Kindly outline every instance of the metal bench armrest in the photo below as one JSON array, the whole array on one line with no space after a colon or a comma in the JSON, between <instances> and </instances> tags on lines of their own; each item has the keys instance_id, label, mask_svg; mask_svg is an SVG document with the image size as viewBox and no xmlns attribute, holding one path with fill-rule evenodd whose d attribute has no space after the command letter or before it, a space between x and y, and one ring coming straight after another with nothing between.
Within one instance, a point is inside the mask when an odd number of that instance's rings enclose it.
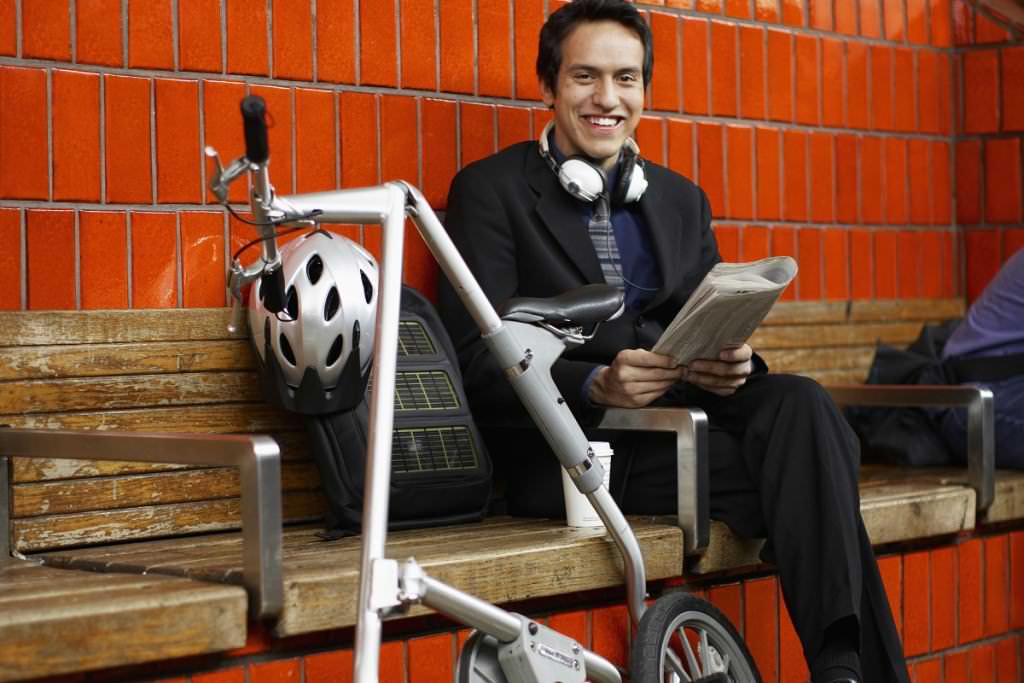
<instances>
[{"instance_id":1,"label":"metal bench armrest","mask_svg":"<svg viewBox=\"0 0 1024 683\"><path fill-rule=\"evenodd\" d=\"M684 549L687 554L699 553L706 549L710 540L708 438L708 423L706 415L702 410L694 408L647 408L633 409L613 408L607 410L599 428L606 429L673 432L676 437L677 459L677 509L678 525L684 532Z\"/></svg>"},{"instance_id":2,"label":"metal bench armrest","mask_svg":"<svg viewBox=\"0 0 1024 683\"><path fill-rule=\"evenodd\" d=\"M834 385L826 387L836 404L890 407L965 407L967 411L967 460L969 485L976 491L978 512L986 511L994 500L995 491L994 458L994 401L992 392L987 389L968 386L922 385Z\"/></svg>"},{"instance_id":3,"label":"metal bench armrest","mask_svg":"<svg viewBox=\"0 0 1024 683\"><path fill-rule=\"evenodd\" d=\"M146 462L236 467L240 470L243 547L243 583L250 596L250 612L254 618L271 618L280 615L283 602L283 585L281 568L282 526L280 449L275 441L267 436L245 435L204 435L106 432L85 430L38 430L2 428L0 432L0 545L0 563L12 556L9 510L8 457L76 459Z\"/></svg>"}]
</instances>

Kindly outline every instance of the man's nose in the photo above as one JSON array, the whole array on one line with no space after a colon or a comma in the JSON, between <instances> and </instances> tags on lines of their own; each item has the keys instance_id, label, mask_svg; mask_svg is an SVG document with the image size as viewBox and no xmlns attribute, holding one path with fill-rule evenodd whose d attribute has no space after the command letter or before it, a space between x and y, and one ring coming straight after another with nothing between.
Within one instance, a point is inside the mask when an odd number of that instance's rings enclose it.
<instances>
[{"instance_id":1,"label":"man's nose","mask_svg":"<svg viewBox=\"0 0 1024 683\"><path fill-rule=\"evenodd\" d=\"M593 98L595 103L599 106L605 109L613 109L618 103L619 98L616 85L612 78L606 78L604 79L598 79Z\"/></svg>"}]
</instances>

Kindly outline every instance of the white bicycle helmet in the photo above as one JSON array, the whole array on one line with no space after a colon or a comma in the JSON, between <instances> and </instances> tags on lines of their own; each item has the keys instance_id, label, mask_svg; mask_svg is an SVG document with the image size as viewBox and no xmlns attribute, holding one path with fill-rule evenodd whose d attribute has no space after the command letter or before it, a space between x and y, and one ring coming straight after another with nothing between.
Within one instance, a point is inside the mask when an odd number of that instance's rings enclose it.
<instances>
[{"instance_id":1,"label":"white bicycle helmet","mask_svg":"<svg viewBox=\"0 0 1024 683\"><path fill-rule=\"evenodd\" d=\"M264 305L259 280L254 284L249 299L249 323L255 346L262 362L266 387L271 398L287 409L306 414L319 414L351 409L362 399L372 358L377 302L378 266L373 256L358 244L340 235L317 230L292 241L280 248L285 291L285 308L278 315L268 311Z\"/></svg>"}]
</instances>

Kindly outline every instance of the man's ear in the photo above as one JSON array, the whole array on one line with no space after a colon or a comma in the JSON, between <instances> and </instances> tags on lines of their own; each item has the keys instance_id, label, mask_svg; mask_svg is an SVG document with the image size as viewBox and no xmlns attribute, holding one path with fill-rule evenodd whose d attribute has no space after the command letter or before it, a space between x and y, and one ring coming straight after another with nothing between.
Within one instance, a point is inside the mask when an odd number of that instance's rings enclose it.
<instances>
[{"instance_id":1,"label":"man's ear","mask_svg":"<svg viewBox=\"0 0 1024 683\"><path fill-rule=\"evenodd\" d=\"M555 100L555 96L544 80L540 80L539 84L542 96L542 100L545 106L550 109L554 109Z\"/></svg>"}]
</instances>

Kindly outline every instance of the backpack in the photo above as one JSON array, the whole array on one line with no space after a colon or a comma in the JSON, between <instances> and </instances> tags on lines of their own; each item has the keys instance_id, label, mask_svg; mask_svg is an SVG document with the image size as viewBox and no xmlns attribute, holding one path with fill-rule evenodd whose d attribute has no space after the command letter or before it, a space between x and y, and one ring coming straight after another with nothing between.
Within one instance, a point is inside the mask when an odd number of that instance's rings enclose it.
<instances>
[{"instance_id":1,"label":"backpack","mask_svg":"<svg viewBox=\"0 0 1024 683\"><path fill-rule=\"evenodd\" d=\"M453 345L432 304L416 290L402 286L389 508L389 529L394 530L472 522L481 520L491 496L492 465L470 414ZM312 454L320 473L322 489L327 500L326 529L320 536L331 539L360 533L368 433L368 403L365 395L354 410L305 418Z\"/></svg>"}]
</instances>

